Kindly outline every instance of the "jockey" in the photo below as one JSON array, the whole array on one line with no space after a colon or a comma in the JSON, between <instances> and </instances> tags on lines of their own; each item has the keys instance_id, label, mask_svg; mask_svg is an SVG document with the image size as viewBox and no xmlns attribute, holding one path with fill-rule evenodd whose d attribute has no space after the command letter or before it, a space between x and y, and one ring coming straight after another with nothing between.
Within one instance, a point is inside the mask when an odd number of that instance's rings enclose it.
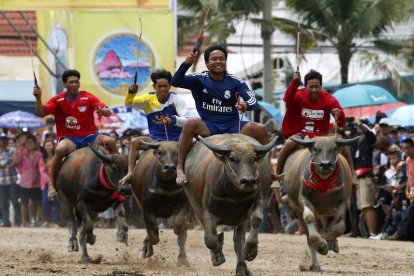
<instances>
[{"instance_id":1,"label":"jockey","mask_svg":"<svg viewBox=\"0 0 414 276\"><path fill-rule=\"evenodd\" d=\"M170 92L172 75L169 71L162 69L158 69L151 73L151 78L155 92L148 92L140 96L136 96L139 87L134 83L132 83L126 96L124 105L136 107L143 109L147 117L149 131L150 137L136 137L132 139L129 152L128 163L128 174L121 180L121 184L130 183L132 177L132 173L139 155L139 150L148 149L141 143L144 141L151 143L152 140L173 141L178 141L183 125L187 122L189 115L189 111L184 99L174 92Z\"/></svg>"},{"instance_id":2,"label":"jockey","mask_svg":"<svg viewBox=\"0 0 414 276\"><path fill-rule=\"evenodd\" d=\"M201 120L190 120L184 126L179 140L178 149L177 184L181 185L187 183L187 178L184 172L184 165L186 157L192 146L192 138L198 136L207 137L215 134L232 133L241 133L252 137L259 141L263 145L268 143L269 139L266 128L263 125L251 122L246 123L239 120L239 113L243 113L247 110L254 110L257 106L256 98L243 80L232 74L228 73L226 69L227 55L227 50L223 47L219 45L212 45L205 50L204 54L204 58L208 71L185 75L186 71L190 68L197 58L198 52L191 51L179 68L173 77L172 84L177 87L185 88L191 90ZM244 103L239 102L238 94L244 101Z\"/></svg>"},{"instance_id":3,"label":"jockey","mask_svg":"<svg viewBox=\"0 0 414 276\"><path fill-rule=\"evenodd\" d=\"M41 117L51 114L55 115L58 142L52 164L52 170L49 185L48 197L53 198L57 197L55 186L55 180L63 162L62 159L77 149L82 148L90 144L96 143L104 147L111 153L117 153L116 144L114 140L108 136L99 134L95 125L93 113L96 111L98 115L107 117L111 115L110 109L95 96L87 91L80 91L80 73L76 70L66 70L62 75L62 80L66 90L53 97L43 106L41 97L42 91L39 86L34 86L34 90L33 94L36 99L36 114Z\"/></svg>"},{"instance_id":4,"label":"jockey","mask_svg":"<svg viewBox=\"0 0 414 276\"><path fill-rule=\"evenodd\" d=\"M305 77L305 88L298 90L301 80L300 72L294 72L293 78L285 93L284 100L286 104L286 113L282 125L282 131L286 141L280 153L279 154L275 180L280 180L283 176L282 172L286 161L289 155L295 151L302 147L289 138L292 137L303 139L305 137L311 138L315 136L320 136L327 135L330 131L330 115L332 114L336 120L338 127L344 127L346 122L345 118L345 114L337 99L327 92L322 90L322 76L318 71L311 70ZM341 154L346 158L353 173L354 183L357 183L351 152L347 146L343 146Z\"/></svg>"}]
</instances>

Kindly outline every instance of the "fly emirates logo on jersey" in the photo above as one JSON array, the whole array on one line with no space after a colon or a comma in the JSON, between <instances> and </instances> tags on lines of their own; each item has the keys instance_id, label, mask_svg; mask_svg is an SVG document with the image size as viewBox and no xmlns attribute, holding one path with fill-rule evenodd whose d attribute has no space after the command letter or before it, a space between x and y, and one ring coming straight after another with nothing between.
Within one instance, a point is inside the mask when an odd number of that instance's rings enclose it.
<instances>
[{"instance_id":1,"label":"fly emirates logo on jersey","mask_svg":"<svg viewBox=\"0 0 414 276\"><path fill-rule=\"evenodd\" d=\"M228 106L222 106L222 101L218 99L214 99L213 97L212 102L212 104L207 103L203 101L202 106L205 109L211 111L225 113L229 113L233 111L233 108Z\"/></svg>"},{"instance_id":2,"label":"fly emirates logo on jersey","mask_svg":"<svg viewBox=\"0 0 414 276\"><path fill-rule=\"evenodd\" d=\"M302 117L303 117L315 120L319 120L323 119L324 115L324 110L315 110L304 108L303 108L301 113Z\"/></svg>"}]
</instances>

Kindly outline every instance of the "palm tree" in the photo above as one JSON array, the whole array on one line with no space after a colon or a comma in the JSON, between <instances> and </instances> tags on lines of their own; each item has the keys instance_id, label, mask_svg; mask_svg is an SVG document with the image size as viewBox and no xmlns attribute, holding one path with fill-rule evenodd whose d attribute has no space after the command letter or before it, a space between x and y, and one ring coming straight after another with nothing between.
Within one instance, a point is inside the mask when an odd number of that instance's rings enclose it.
<instances>
[{"instance_id":1,"label":"palm tree","mask_svg":"<svg viewBox=\"0 0 414 276\"><path fill-rule=\"evenodd\" d=\"M181 46L188 44L188 41L194 41L203 23L204 18L211 1L211 5L204 31L205 35L205 43L208 44L213 41L225 45L228 37L232 34L236 32L235 25L242 20L243 20L250 14L258 14L262 9L262 0L178 0L179 7L183 10L178 16L178 45Z\"/></svg>"},{"instance_id":2,"label":"palm tree","mask_svg":"<svg viewBox=\"0 0 414 276\"><path fill-rule=\"evenodd\" d=\"M302 23L302 27L313 33L318 34L316 40L329 41L336 48L341 66L341 83L344 84L348 83L348 66L354 53L360 50L357 43L362 40L366 41L377 39L386 31L391 29L395 23L402 21L407 15L406 10L409 0L308 0L286 0L287 6L293 9L299 16Z\"/></svg>"}]
</instances>

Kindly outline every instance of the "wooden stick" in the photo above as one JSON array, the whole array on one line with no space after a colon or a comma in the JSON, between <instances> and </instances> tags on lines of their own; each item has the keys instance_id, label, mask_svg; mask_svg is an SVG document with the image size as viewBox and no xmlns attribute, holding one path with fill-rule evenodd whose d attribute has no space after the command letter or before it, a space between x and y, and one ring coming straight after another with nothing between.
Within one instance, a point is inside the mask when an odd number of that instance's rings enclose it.
<instances>
[{"instance_id":1,"label":"wooden stick","mask_svg":"<svg viewBox=\"0 0 414 276\"><path fill-rule=\"evenodd\" d=\"M297 42L296 40L297 45L296 50L296 55L297 71L299 72L300 56L300 23L298 23Z\"/></svg>"}]
</instances>

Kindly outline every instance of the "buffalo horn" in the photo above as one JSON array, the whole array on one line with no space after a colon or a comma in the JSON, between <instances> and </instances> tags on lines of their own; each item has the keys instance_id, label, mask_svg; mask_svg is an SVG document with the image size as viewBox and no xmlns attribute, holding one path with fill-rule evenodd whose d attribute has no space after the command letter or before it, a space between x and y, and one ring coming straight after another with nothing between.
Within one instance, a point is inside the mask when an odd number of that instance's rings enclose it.
<instances>
[{"instance_id":1,"label":"buffalo horn","mask_svg":"<svg viewBox=\"0 0 414 276\"><path fill-rule=\"evenodd\" d=\"M102 153L98 145L95 149L91 144L87 144L97 157L106 162L113 163L113 157L110 155L106 155Z\"/></svg>"},{"instance_id":2,"label":"buffalo horn","mask_svg":"<svg viewBox=\"0 0 414 276\"><path fill-rule=\"evenodd\" d=\"M208 148L214 152L218 154L226 155L230 153L230 149L229 149L228 145L216 145L211 143L205 139L200 136L198 136L199 141L200 141Z\"/></svg>"},{"instance_id":3,"label":"buffalo horn","mask_svg":"<svg viewBox=\"0 0 414 276\"><path fill-rule=\"evenodd\" d=\"M142 140L141 139L141 143L147 147L153 149L158 149L160 145L158 142L150 142L152 143Z\"/></svg>"},{"instance_id":4,"label":"buffalo horn","mask_svg":"<svg viewBox=\"0 0 414 276\"><path fill-rule=\"evenodd\" d=\"M339 138L336 142L336 144L340 146L347 145L351 144L357 141L358 139L359 141L359 137L357 135L357 137L346 139Z\"/></svg>"},{"instance_id":5,"label":"buffalo horn","mask_svg":"<svg viewBox=\"0 0 414 276\"><path fill-rule=\"evenodd\" d=\"M311 148L314 144L315 143L314 139L298 139L300 138L291 137L290 139L299 144L306 147Z\"/></svg>"},{"instance_id":6,"label":"buffalo horn","mask_svg":"<svg viewBox=\"0 0 414 276\"><path fill-rule=\"evenodd\" d=\"M265 145L256 145L255 148L256 153L260 155L264 155L265 154L273 148L278 138L278 136L276 136L272 141Z\"/></svg>"}]
</instances>

